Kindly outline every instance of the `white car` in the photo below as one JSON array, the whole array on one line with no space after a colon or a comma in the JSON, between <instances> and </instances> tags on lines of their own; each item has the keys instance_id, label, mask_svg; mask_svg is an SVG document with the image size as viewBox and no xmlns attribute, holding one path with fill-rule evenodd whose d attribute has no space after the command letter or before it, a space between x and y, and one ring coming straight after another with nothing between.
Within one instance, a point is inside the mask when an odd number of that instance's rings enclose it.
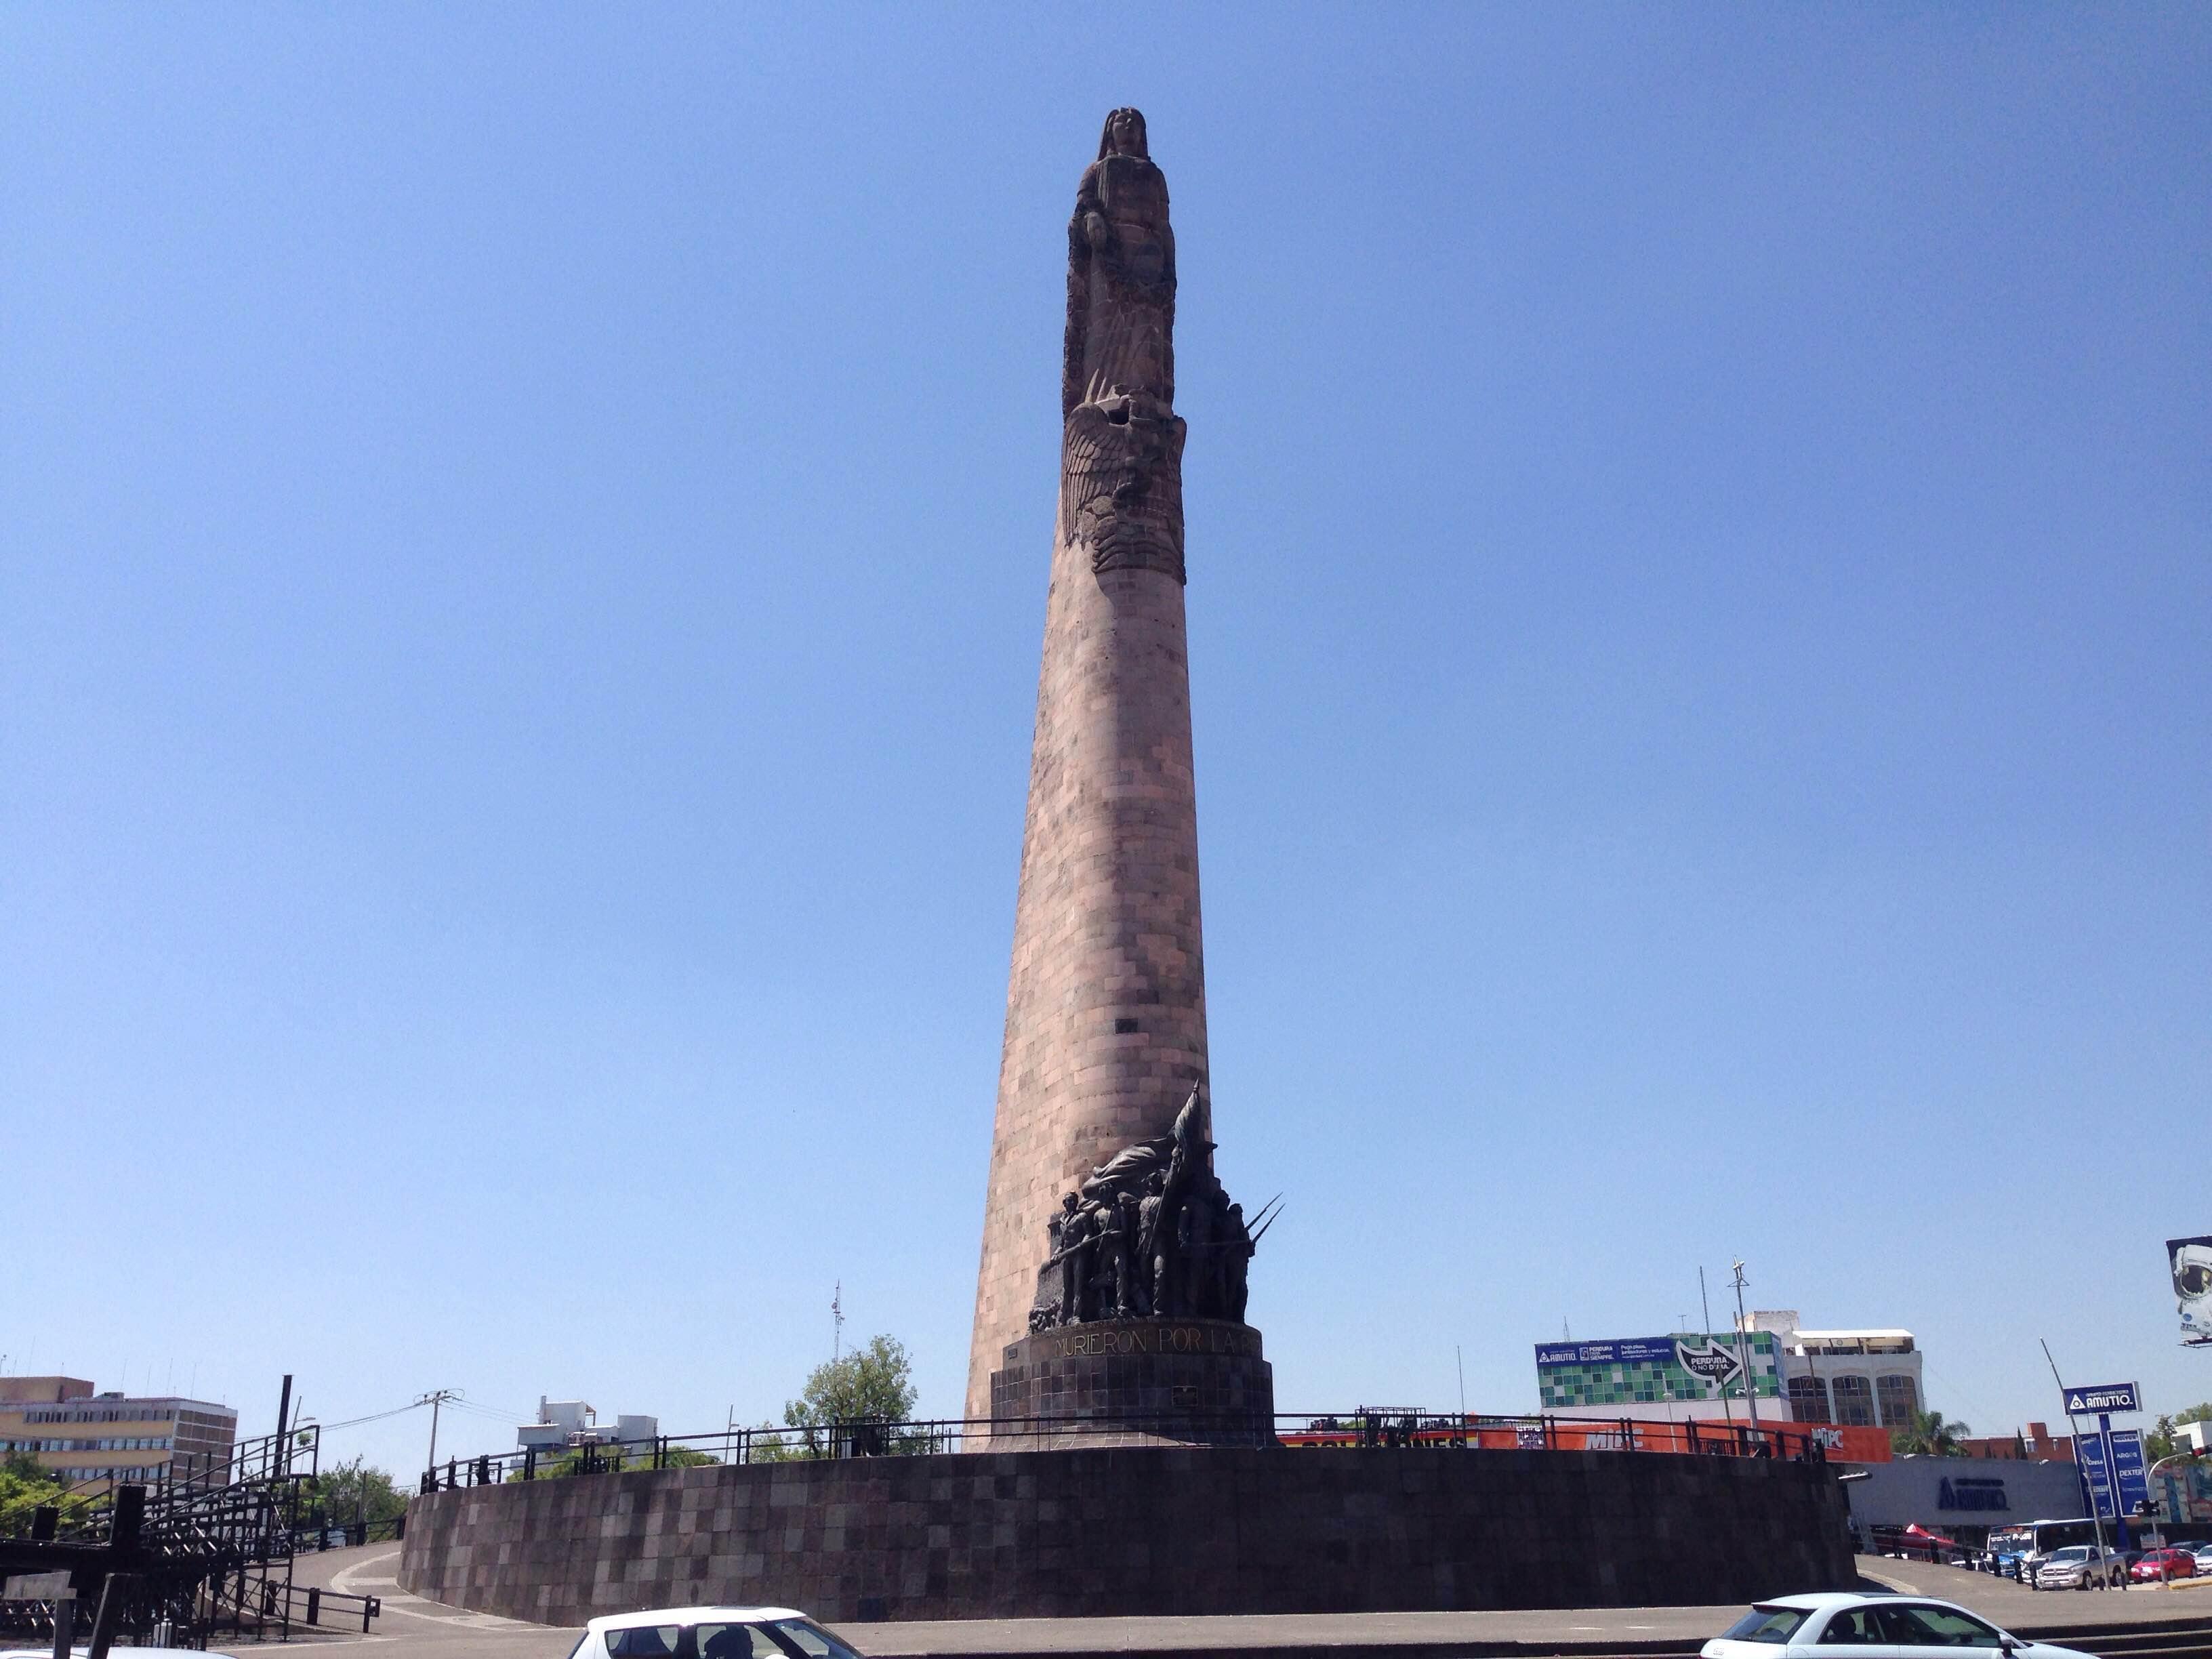
<instances>
[{"instance_id":1,"label":"white car","mask_svg":"<svg viewBox=\"0 0 2212 1659\"><path fill-rule=\"evenodd\" d=\"M787 1607L703 1606L655 1609L592 1619L569 1659L861 1659L856 1651L795 1609Z\"/></svg>"},{"instance_id":2,"label":"white car","mask_svg":"<svg viewBox=\"0 0 2212 1659\"><path fill-rule=\"evenodd\" d=\"M1703 1644L1702 1659L1778 1659L1776 1650L1836 1659L1836 1647L1870 1650L1867 1659L1957 1659L1959 1648L1984 1649L2022 1659L2090 1659L2078 1650L2025 1639L2006 1632L1962 1607L1927 1597L1828 1592L1781 1596L1755 1605L1719 1637Z\"/></svg>"},{"instance_id":3,"label":"white car","mask_svg":"<svg viewBox=\"0 0 2212 1659\"><path fill-rule=\"evenodd\" d=\"M2092 1545L2073 1545L2056 1550L2038 1563L2029 1584L2033 1590L2086 1589L2100 1583L2116 1588L2124 1586L2128 1577L2127 1560L2118 1552Z\"/></svg>"}]
</instances>

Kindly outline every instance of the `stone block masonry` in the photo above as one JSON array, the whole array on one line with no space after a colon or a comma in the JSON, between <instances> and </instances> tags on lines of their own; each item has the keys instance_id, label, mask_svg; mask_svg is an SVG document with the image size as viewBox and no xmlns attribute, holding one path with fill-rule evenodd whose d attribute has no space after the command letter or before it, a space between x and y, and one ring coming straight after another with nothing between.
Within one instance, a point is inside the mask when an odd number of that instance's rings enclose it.
<instances>
[{"instance_id":1,"label":"stone block masonry","mask_svg":"<svg viewBox=\"0 0 2212 1659\"><path fill-rule=\"evenodd\" d=\"M1606 1452L1227 1449L1214 1447L975 1454L698 1468L465 1488L417 1498L410 1509L399 1582L411 1593L476 1610L560 1626L637 1607L697 1603L791 1604L830 1621L1721 1604L1854 1583L1842 1491L1827 1467L1771 1461Z\"/></svg>"},{"instance_id":2,"label":"stone block masonry","mask_svg":"<svg viewBox=\"0 0 2212 1659\"><path fill-rule=\"evenodd\" d=\"M1082 175L1071 226L1060 500L1050 571L1030 778L966 1397L969 1419L991 1414L990 1377L1006 1345L1024 1336L1060 1195L1131 1143L1167 1133L1193 1085L1206 1079L1207 1054L1185 614L1181 418L1174 414L1172 333L1176 276L1165 179L1151 159L1142 115L1124 108L1108 116L1097 161Z\"/></svg>"}]
</instances>

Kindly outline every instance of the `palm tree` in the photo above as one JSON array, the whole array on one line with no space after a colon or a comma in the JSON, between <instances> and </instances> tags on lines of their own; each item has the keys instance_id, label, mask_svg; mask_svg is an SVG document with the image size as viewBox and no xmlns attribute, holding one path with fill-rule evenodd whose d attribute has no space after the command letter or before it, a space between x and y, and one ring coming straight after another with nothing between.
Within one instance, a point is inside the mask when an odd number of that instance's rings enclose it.
<instances>
[{"instance_id":1,"label":"palm tree","mask_svg":"<svg viewBox=\"0 0 2212 1659\"><path fill-rule=\"evenodd\" d=\"M1940 1412L1913 1410L1907 1426L1892 1431L1892 1450L1899 1455L1913 1455L1958 1456L1965 1455L1959 1441L1971 1431L1968 1425L1961 1421L1946 1419Z\"/></svg>"}]
</instances>

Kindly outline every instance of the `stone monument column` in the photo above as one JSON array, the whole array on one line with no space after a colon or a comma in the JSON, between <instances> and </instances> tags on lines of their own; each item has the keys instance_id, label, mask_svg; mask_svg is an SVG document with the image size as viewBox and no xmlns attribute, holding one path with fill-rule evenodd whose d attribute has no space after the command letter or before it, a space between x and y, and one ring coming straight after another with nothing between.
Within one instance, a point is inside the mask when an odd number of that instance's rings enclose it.
<instances>
[{"instance_id":1,"label":"stone monument column","mask_svg":"<svg viewBox=\"0 0 2212 1659\"><path fill-rule=\"evenodd\" d=\"M1062 397L1063 459L966 1404L969 1419L992 1416L991 1377L1008 1346L1026 1336L1062 1198L1132 1144L1168 1137L1195 1086L1203 1103L1207 1056L1185 617L1181 458L1186 427L1173 410L1172 330L1176 278L1165 179L1150 158L1142 115L1125 108L1108 117L1097 161L1084 173L1072 222ZM1134 1214L1134 1192L1125 1207L1110 1201L1095 1214Z\"/></svg>"}]
</instances>

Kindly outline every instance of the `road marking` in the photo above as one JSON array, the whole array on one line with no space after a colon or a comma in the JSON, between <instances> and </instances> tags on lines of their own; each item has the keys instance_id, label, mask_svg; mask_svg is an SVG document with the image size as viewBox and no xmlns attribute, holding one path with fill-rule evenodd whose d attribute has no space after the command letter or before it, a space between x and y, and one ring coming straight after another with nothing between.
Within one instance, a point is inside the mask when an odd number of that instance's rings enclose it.
<instances>
[{"instance_id":1,"label":"road marking","mask_svg":"<svg viewBox=\"0 0 2212 1659\"><path fill-rule=\"evenodd\" d=\"M406 1617L459 1629L490 1632L513 1630L536 1631L544 1628L532 1623L451 1607L406 1592L379 1595L381 1614ZM362 1594L357 1586L398 1585L396 1577L371 1575L370 1570L398 1559L401 1552L395 1549L359 1562L333 1576L331 1588L340 1594Z\"/></svg>"},{"instance_id":2,"label":"road marking","mask_svg":"<svg viewBox=\"0 0 2212 1659\"><path fill-rule=\"evenodd\" d=\"M341 1594L356 1594L353 1584L370 1569L397 1559L401 1552L394 1549L354 1564L334 1575L331 1583L331 1589ZM396 1577L378 1582L397 1583Z\"/></svg>"}]
</instances>

